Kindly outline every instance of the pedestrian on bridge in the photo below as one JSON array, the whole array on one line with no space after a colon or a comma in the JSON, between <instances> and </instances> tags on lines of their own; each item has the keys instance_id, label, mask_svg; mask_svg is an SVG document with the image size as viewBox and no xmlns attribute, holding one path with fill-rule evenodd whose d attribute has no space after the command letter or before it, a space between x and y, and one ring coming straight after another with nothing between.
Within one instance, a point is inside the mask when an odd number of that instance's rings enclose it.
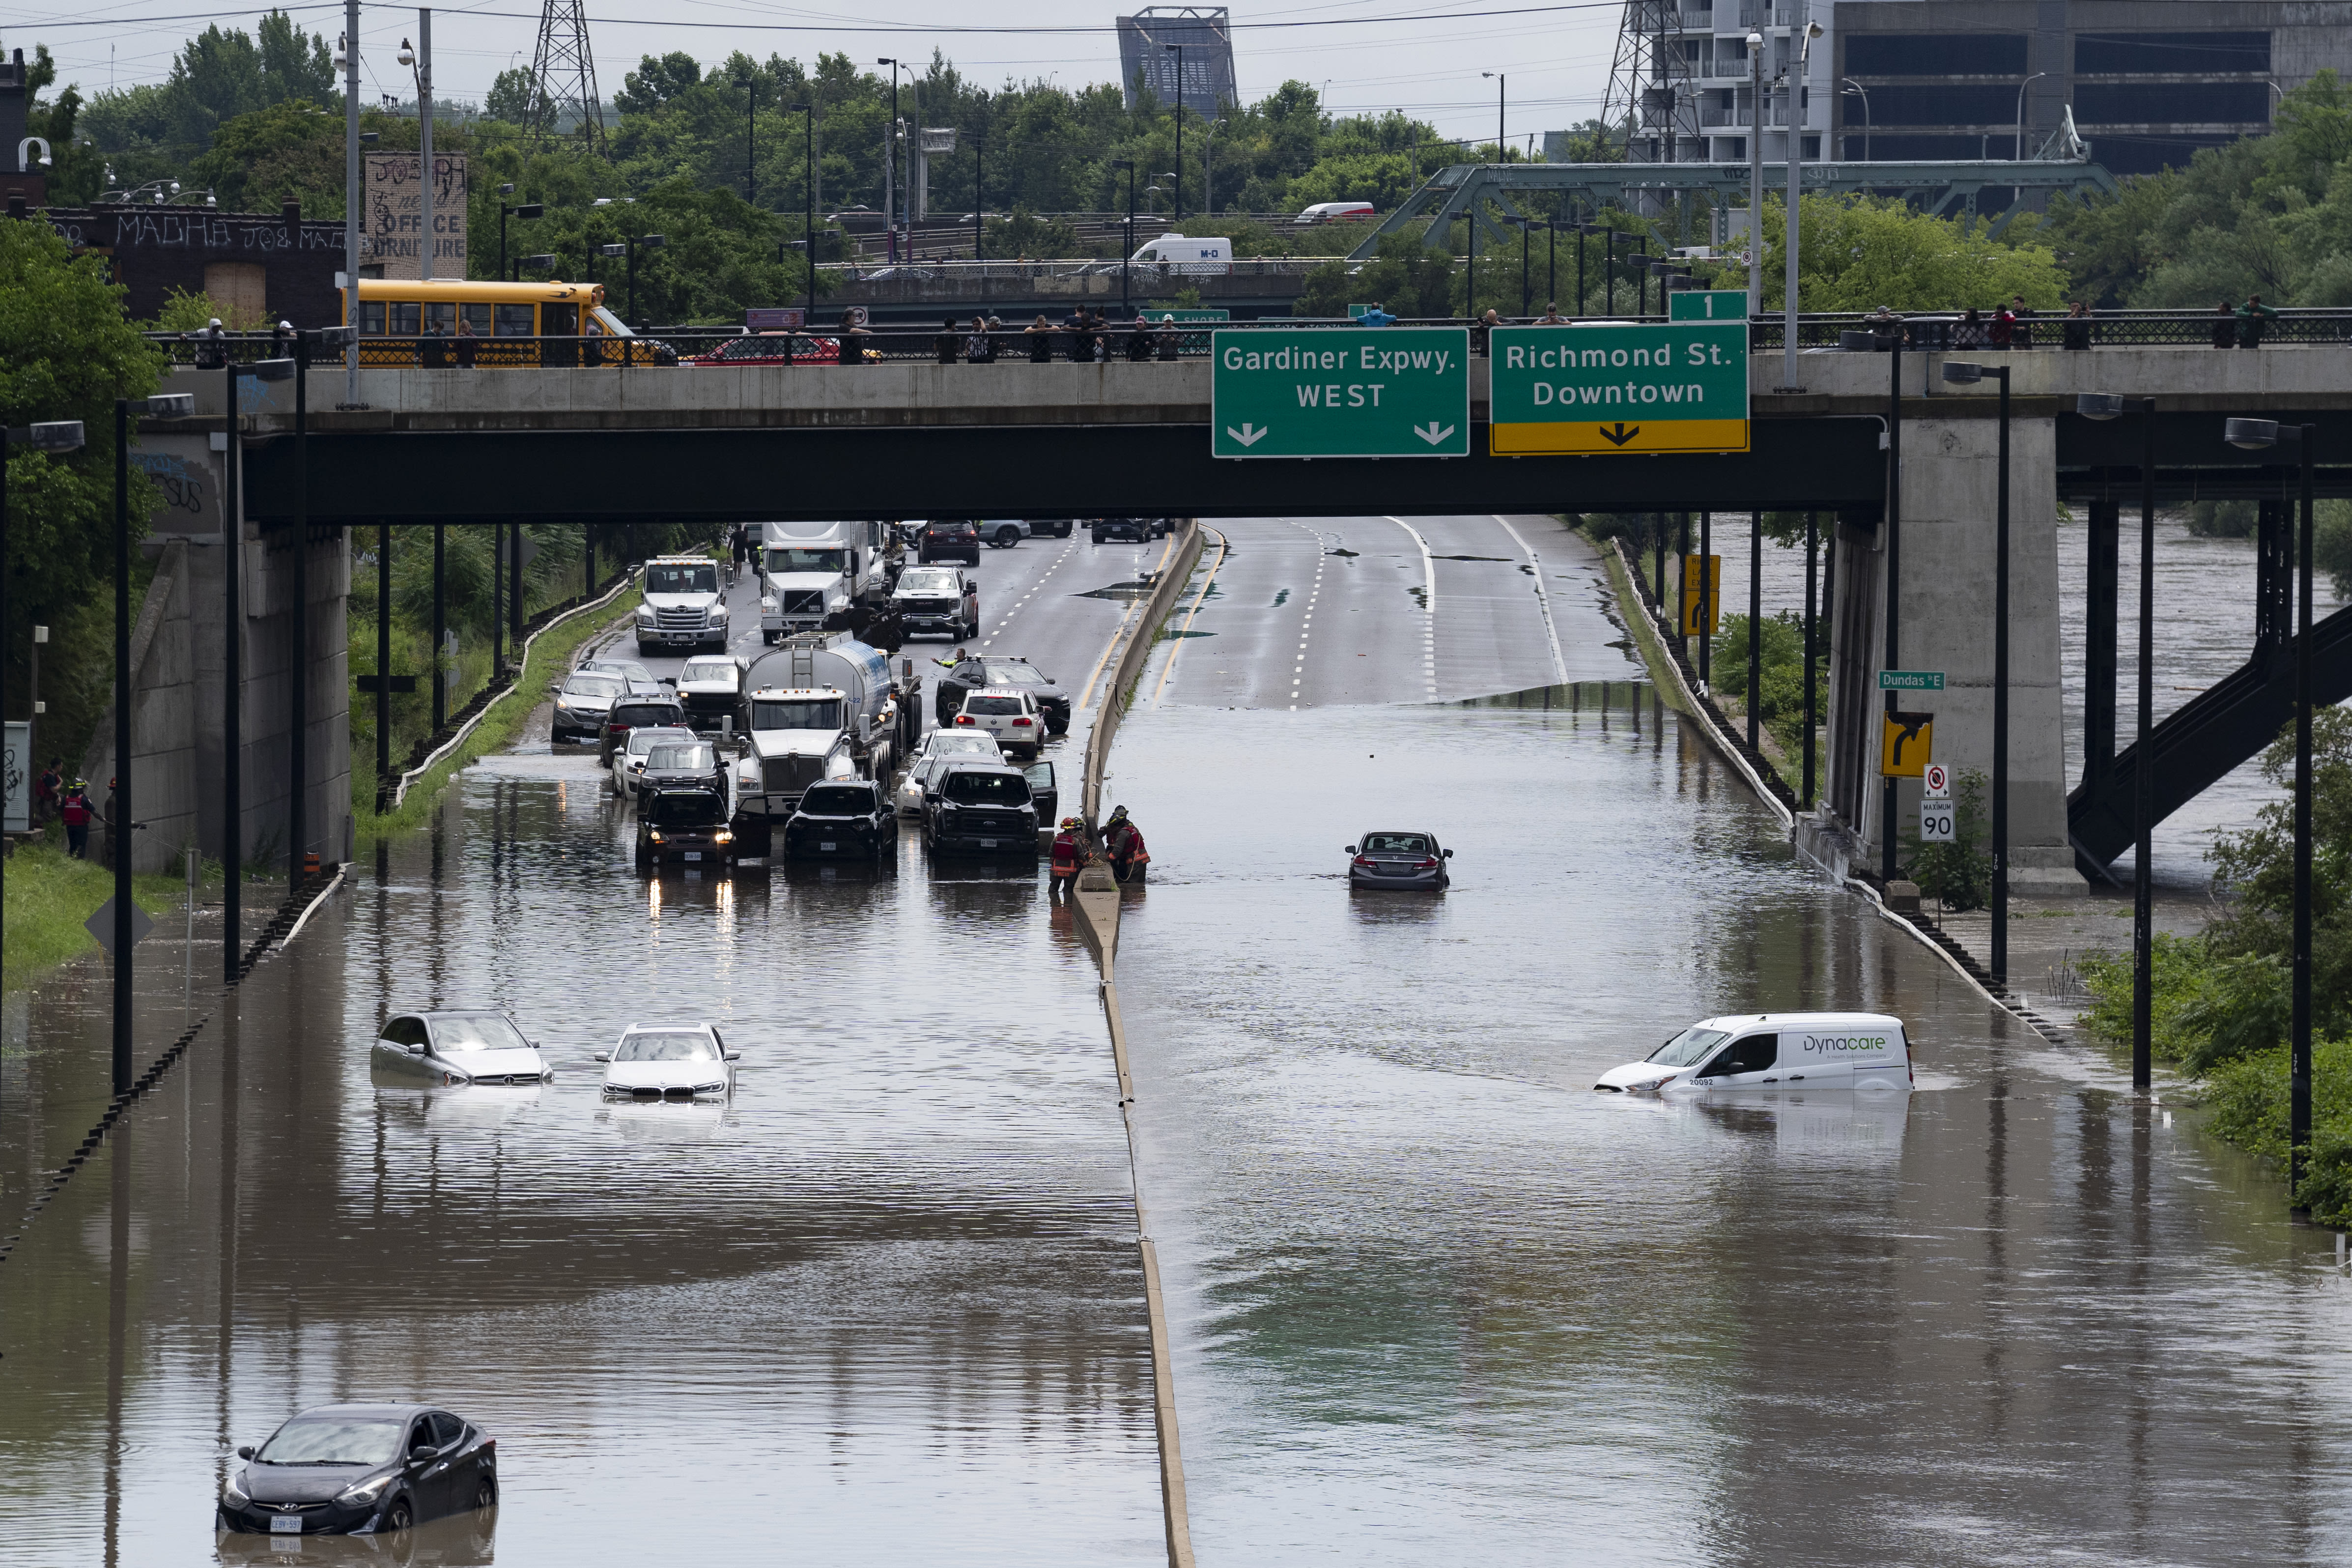
<instances>
[{"instance_id":1,"label":"pedestrian on bridge","mask_svg":"<svg viewBox=\"0 0 2352 1568\"><path fill-rule=\"evenodd\" d=\"M1548 301L1546 313L1532 324L1551 326L1570 324L1567 319L1560 315L1557 309L1556 302Z\"/></svg>"},{"instance_id":2,"label":"pedestrian on bridge","mask_svg":"<svg viewBox=\"0 0 2352 1568\"><path fill-rule=\"evenodd\" d=\"M1384 301L1376 300L1356 319L1356 324L1364 327L1385 327L1394 325L1399 319L1384 310Z\"/></svg>"},{"instance_id":3,"label":"pedestrian on bridge","mask_svg":"<svg viewBox=\"0 0 2352 1568\"><path fill-rule=\"evenodd\" d=\"M938 364L948 365L956 363L961 341L956 320L951 317L943 318L941 331L935 335L934 346Z\"/></svg>"},{"instance_id":4,"label":"pedestrian on bridge","mask_svg":"<svg viewBox=\"0 0 2352 1568\"><path fill-rule=\"evenodd\" d=\"M2224 299L2217 306L2218 317L2211 333L2212 346L2218 349L2231 349L2236 346L2236 325L2234 307Z\"/></svg>"},{"instance_id":5,"label":"pedestrian on bridge","mask_svg":"<svg viewBox=\"0 0 2352 1568\"><path fill-rule=\"evenodd\" d=\"M1977 350L1984 347L1987 340L1987 328L1982 317L1982 313L1978 308L1970 307L1966 310L1961 320L1953 326L1951 336L1951 347L1956 350Z\"/></svg>"},{"instance_id":6,"label":"pedestrian on bridge","mask_svg":"<svg viewBox=\"0 0 2352 1568\"><path fill-rule=\"evenodd\" d=\"M2250 294L2246 301L2235 313L2239 328L2238 347L2244 349L2258 349L2269 325L2278 318L2278 311L2263 303L2259 294Z\"/></svg>"},{"instance_id":7,"label":"pedestrian on bridge","mask_svg":"<svg viewBox=\"0 0 2352 1568\"><path fill-rule=\"evenodd\" d=\"M844 365L861 365L866 363L865 340L873 334L859 322L857 307L849 307L843 310L837 333L838 342L837 363Z\"/></svg>"},{"instance_id":8,"label":"pedestrian on bridge","mask_svg":"<svg viewBox=\"0 0 2352 1568\"><path fill-rule=\"evenodd\" d=\"M2031 321L2034 314L2021 295L2013 295L2010 307L2005 313L2011 323L2011 346L2018 350L2028 350L2033 347Z\"/></svg>"},{"instance_id":9,"label":"pedestrian on bridge","mask_svg":"<svg viewBox=\"0 0 2352 1568\"><path fill-rule=\"evenodd\" d=\"M1144 314L1139 312L1129 321L1124 356L1131 363L1145 363L1154 358L1155 351L1154 335Z\"/></svg>"},{"instance_id":10,"label":"pedestrian on bridge","mask_svg":"<svg viewBox=\"0 0 2352 1568\"><path fill-rule=\"evenodd\" d=\"M1039 363L1051 363L1053 338L1055 330L1045 316L1040 313L1030 327L1024 329L1023 335L1028 340L1030 362Z\"/></svg>"},{"instance_id":11,"label":"pedestrian on bridge","mask_svg":"<svg viewBox=\"0 0 2352 1568\"><path fill-rule=\"evenodd\" d=\"M2088 351L2092 345L2092 322L2086 304L2080 300L2070 302L2066 318L2062 325L2062 347L2070 351Z\"/></svg>"},{"instance_id":12,"label":"pedestrian on bridge","mask_svg":"<svg viewBox=\"0 0 2352 1568\"><path fill-rule=\"evenodd\" d=\"M973 320L971 331L964 341L964 356L968 363L992 363L995 358L994 341L989 333L987 318L976 315Z\"/></svg>"}]
</instances>

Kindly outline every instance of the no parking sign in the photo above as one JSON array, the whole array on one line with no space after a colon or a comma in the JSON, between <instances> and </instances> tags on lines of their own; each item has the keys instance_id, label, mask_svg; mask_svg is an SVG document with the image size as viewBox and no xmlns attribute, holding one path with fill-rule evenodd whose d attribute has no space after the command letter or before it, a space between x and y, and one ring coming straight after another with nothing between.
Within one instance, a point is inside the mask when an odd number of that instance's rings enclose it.
<instances>
[{"instance_id":1,"label":"no parking sign","mask_svg":"<svg viewBox=\"0 0 2352 1568\"><path fill-rule=\"evenodd\" d=\"M1930 763L1922 772L1924 790L1920 809L1920 838L1923 843L1948 843L1956 841L1956 813L1949 798L1948 769L1942 764Z\"/></svg>"}]
</instances>

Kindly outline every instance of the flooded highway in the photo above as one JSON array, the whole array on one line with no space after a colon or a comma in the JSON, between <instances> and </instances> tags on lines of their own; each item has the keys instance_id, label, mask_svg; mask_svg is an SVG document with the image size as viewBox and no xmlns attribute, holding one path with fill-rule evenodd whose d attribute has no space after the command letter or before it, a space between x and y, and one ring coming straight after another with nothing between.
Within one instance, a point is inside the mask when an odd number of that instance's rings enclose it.
<instances>
[{"instance_id":1,"label":"flooded highway","mask_svg":"<svg viewBox=\"0 0 2352 1568\"><path fill-rule=\"evenodd\" d=\"M1118 964L1137 1098L1138 1158L1167 1294L1193 1538L1203 1563L2314 1563L2343 1561L2352 1294L2326 1233L2288 1226L2272 1184L2175 1108L2133 1104L2122 1074L2011 1024L1930 952L1795 862L1778 823L1645 684L1591 551L1547 518L1472 516L1218 521L1118 732L1104 801L1133 810L1155 858L1127 902ZM1114 1563L1166 1562L1136 1210L1094 968L1036 867L930 861L907 833L893 867L646 880L593 756L550 751L543 718L513 749L463 773L428 828L366 858L292 950L268 961L0 1263L0 1563ZM498 1436L502 1503L393 1542L215 1538L210 1509L233 1453L305 1405L359 1398L434 1400ZM1594 1077L1711 1012L1830 1006L1895 1012L1918 1041L1916 1093L1761 1092L1735 1106L1593 1094ZM1111 644L1165 543L1093 545L1082 534L982 554L982 635L1083 698L1061 759L1066 800ZM0 1176L56 1166L104 1097L103 969L81 964L5 1014ZM442 1004L506 1007L554 1063L551 1084L444 1091L376 1081L366 1047L386 1013ZM593 1059L630 1021L709 1018L744 1055L726 1104L604 1103ZM1342 847L1370 829L1430 831L1456 854L1444 895L1350 893ZM177 1030L177 974L144 992L163 1038Z\"/></svg>"}]
</instances>

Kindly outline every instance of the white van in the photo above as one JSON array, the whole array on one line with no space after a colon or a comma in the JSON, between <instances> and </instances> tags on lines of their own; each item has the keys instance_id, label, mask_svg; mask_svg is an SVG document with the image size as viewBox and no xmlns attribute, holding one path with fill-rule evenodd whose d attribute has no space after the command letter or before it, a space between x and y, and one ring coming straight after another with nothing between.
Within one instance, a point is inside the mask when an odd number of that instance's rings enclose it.
<instances>
[{"instance_id":1,"label":"white van","mask_svg":"<svg viewBox=\"0 0 2352 1568\"><path fill-rule=\"evenodd\" d=\"M1228 237L1211 237L1193 238L1179 234L1165 234L1138 248L1129 260L1168 265L1179 275L1223 275L1230 272L1233 259L1232 240Z\"/></svg>"},{"instance_id":2,"label":"white van","mask_svg":"<svg viewBox=\"0 0 2352 1568\"><path fill-rule=\"evenodd\" d=\"M1355 200L1316 204L1304 208L1294 220L1294 225L1302 226L1329 222L1368 220L1376 216L1373 204Z\"/></svg>"},{"instance_id":3,"label":"white van","mask_svg":"<svg viewBox=\"0 0 2352 1568\"><path fill-rule=\"evenodd\" d=\"M1693 1091L1706 1092L1800 1084L1838 1089L1883 1087L1908 1089L1913 1081L1910 1051L1903 1022L1890 1016L1856 1013L1789 1013L1722 1016L1701 1020L1668 1040L1645 1058L1610 1070L1594 1086L1597 1090L1614 1092Z\"/></svg>"}]
</instances>

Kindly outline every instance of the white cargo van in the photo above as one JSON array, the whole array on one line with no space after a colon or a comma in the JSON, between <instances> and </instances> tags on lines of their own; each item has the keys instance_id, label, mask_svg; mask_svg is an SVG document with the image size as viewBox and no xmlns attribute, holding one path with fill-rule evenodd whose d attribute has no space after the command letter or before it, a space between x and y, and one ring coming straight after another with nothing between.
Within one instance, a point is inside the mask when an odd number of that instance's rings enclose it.
<instances>
[{"instance_id":1,"label":"white cargo van","mask_svg":"<svg viewBox=\"0 0 2352 1568\"><path fill-rule=\"evenodd\" d=\"M1294 220L1294 225L1303 226L1329 222L1367 220L1376 216L1372 203L1359 201L1318 203L1304 208Z\"/></svg>"},{"instance_id":2,"label":"white cargo van","mask_svg":"<svg viewBox=\"0 0 2352 1568\"><path fill-rule=\"evenodd\" d=\"M1223 275L1231 272L1233 254L1231 238L1212 237L1193 238L1179 234L1165 234L1139 247L1129 260L1167 265L1179 275Z\"/></svg>"},{"instance_id":3,"label":"white cargo van","mask_svg":"<svg viewBox=\"0 0 2352 1568\"><path fill-rule=\"evenodd\" d=\"M1705 1093L1801 1084L1828 1089L1909 1088L1912 1081L1910 1050L1903 1022L1890 1016L1853 1013L1786 1013L1705 1018L1675 1036L1647 1058L1610 1070L1593 1087L1607 1092L1696 1091Z\"/></svg>"}]
</instances>

